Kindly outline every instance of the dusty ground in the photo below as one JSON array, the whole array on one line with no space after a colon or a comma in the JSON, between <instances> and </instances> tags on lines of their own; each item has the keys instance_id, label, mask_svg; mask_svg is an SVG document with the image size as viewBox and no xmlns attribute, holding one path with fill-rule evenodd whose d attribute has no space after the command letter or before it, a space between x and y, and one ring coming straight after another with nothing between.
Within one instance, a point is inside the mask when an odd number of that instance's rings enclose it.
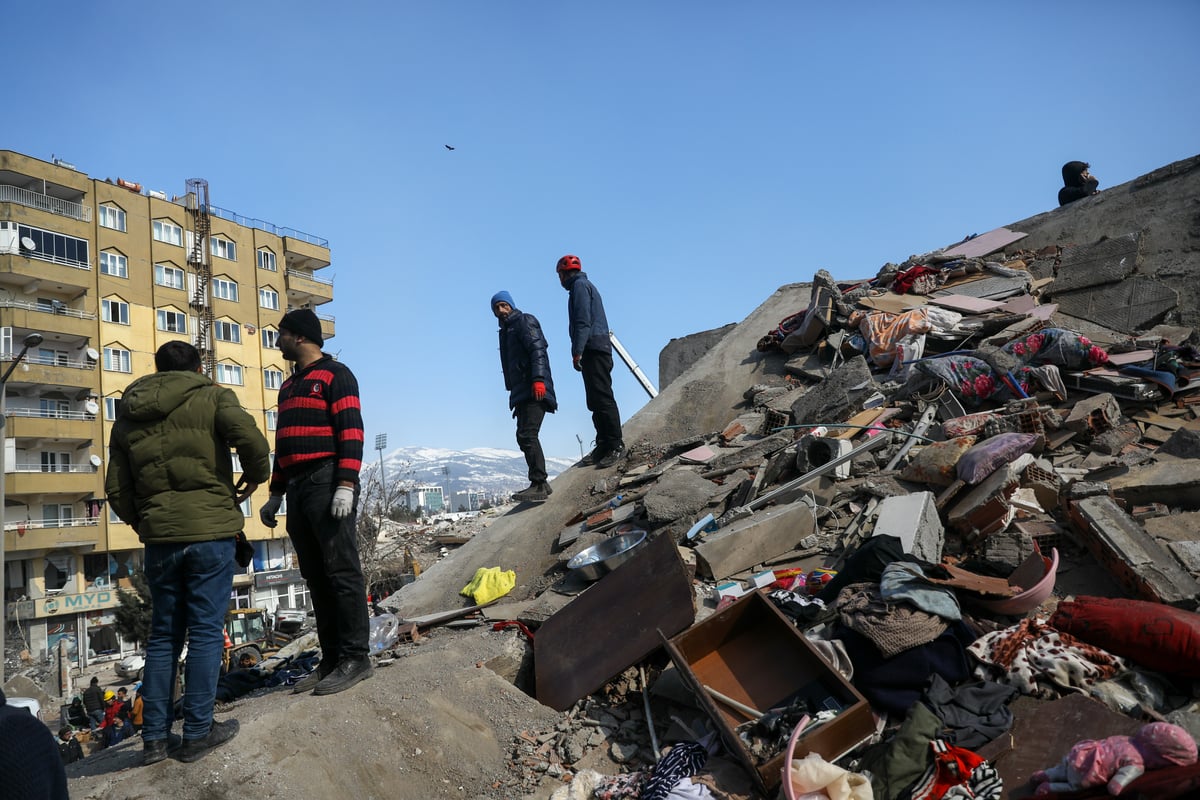
<instances>
[{"instance_id":1,"label":"dusty ground","mask_svg":"<svg viewBox=\"0 0 1200 800\"><path fill-rule=\"evenodd\" d=\"M293 695L287 688L268 689L219 708L218 719L238 719L242 728L236 739L192 765L169 760L141 768L141 740L104 751L68 768L71 798L157 798L169 795L174 800L205 800L230 797L279 798L326 798L342 796L361 798L516 798L528 793L510 783L519 775L509 766L515 740L521 730L551 730L561 715L535 702L484 664L496 658L503 664L520 659L525 646L518 633L479 629L435 631L419 643L401 648L397 660L377 668L373 678L338 696ZM532 796L546 796L558 782L547 777L547 789Z\"/></svg>"}]
</instances>

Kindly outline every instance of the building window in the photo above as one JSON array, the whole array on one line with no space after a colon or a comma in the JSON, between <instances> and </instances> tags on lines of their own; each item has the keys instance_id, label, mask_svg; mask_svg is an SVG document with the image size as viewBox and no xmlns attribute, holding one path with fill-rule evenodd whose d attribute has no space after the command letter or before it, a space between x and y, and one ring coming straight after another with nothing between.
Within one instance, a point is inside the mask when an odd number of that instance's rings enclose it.
<instances>
[{"instance_id":1,"label":"building window","mask_svg":"<svg viewBox=\"0 0 1200 800\"><path fill-rule=\"evenodd\" d=\"M233 302L238 302L239 298L238 289L238 284L234 281L222 278L214 278L212 284L213 296L219 299L227 300Z\"/></svg>"},{"instance_id":2,"label":"building window","mask_svg":"<svg viewBox=\"0 0 1200 800\"><path fill-rule=\"evenodd\" d=\"M244 385L242 366L233 364L217 363L216 379L218 383L241 386Z\"/></svg>"},{"instance_id":3,"label":"building window","mask_svg":"<svg viewBox=\"0 0 1200 800\"><path fill-rule=\"evenodd\" d=\"M154 220L152 224L153 228L153 238L154 240L178 246L182 246L183 240L183 232L181 227L167 220Z\"/></svg>"},{"instance_id":4,"label":"building window","mask_svg":"<svg viewBox=\"0 0 1200 800\"><path fill-rule=\"evenodd\" d=\"M116 277L127 278L127 260L125 256L118 253L108 252L102 252L100 255L100 273Z\"/></svg>"},{"instance_id":5,"label":"building window","mask_svg":"<svg viewBox=\"0 0 1200 800\"><path fill-rule=\"evenodd\" d=\"M128 350L112 347L105 347L103 355L104 363L104 370L109 371L131 373L131 355Z\"/></svg>"},{"instance_id":6,"label":"building window","mask_svg":"<svg viewBox=\"0 0 1200 800\"><path fill-rule=\"evenodd\" d=\"M257 250L257 264L259 268L277 272L276 254L267 249L261 248Z\"/></svg>"},{"instance_id":7,"label":"building window","mask_svg":"<svg viewBox=\"0 0 1200 800\"><path fill-rule=\"evenodd\" d=\"M187 333L187 323L185 314L184 313L168 309L159 309L157 312L157 326L159 330L167 332L178 333Z\"/></svg>"},{"instance_id":8,"label":"building window","mask_svg":"<svg viewBox=\"0 0 1200 800\"><path fill-rule=\"evenodd\" d=\"M127 303L119 300L107 299L101 300L102 317L102 321L127 325L129 324L129 307Z\"/></svg>"},{"instance_id":9,"label":"building window","mask_svg":"<svg viewBox=\"0 0 1200 800\"><path fill-rule=\"evenodd\" d=\"M99 225L102 227L117 230L122 232L126 231L126 212L121 209L114 206L106 205L99 206Z\"/></svg>"},{"instance_id":10,"label":"building window","mask_svg":"<svg viewBox=\"0 0 1200 800\"><path fill-rule=\"evenodd\" d=\"M265 410L266 429L269 431L275 431L277 426L277 418L278 414L277 410Z\"/></svg>"},{"instance_id":11,"label":"building window","mask_svg":"<svg viewBox=\"0 0 1200 800\"><path fill-rule=\"evenodd\" d=\"M90 270L89 247L87 240L43 230L24 225L18 225L18 235L21 239L27 237L34 241L34 250L28 253L28 257Z\"/></svg>"},{"instance_id":12,"label":"building window","mask_svg":"<svg viewBox=\"0 0 1200 800\"><path fill-rule=\"evenodd\" d=\"M216 340L234 343L241 343L241 331L240 327L237 323L220 320L214 322L214 329Z\"/></svg>"},{"instance_id":13,"label":"building window","mask_svg":"<svg viewBox=\"0 0 1200 800\"><path fill-rule=\"evenodd\" d=\"M210 240L210 251L211 255L229 260L236 260L236 243L229 240L213 236Z\"/></svg>"},{"instance_id":14,"label":"building window","mask_svg":"<svg viewBox=\"0 0 1200 800\"><path fill-rule=\"evenodd\" d=\"M274 369L268 368L264 370L264 384L267 389L277 390L281 387L284 377L283 371Z\"/></svg>"},{"instance_id":15,"label":"building window","mask_svg":"<svg viewBox=\"0 0 1200 800\"><path fill-rule=\"evenodd\" d=\"M67 400L53 399L48 399L44 398L39 400L39 416L46 418L66 418L70 410L70 405Z\"/></svg>"},{"instance_id":16,"label":"building window","mask_svg":"<svg viewBox=\"0 0 1200 800\"><path fill-rule=\"evenodd\" d=\"M36 363L45 365L64 366L70 363L70 354L66 351L52 348L40 347L35 355L31 355L29 359L32 363Z\"/></svg>"},{"instance_id":17,"label":"building window","mask_svg":"<svg viewBox=\"0 0 1200 800\"><path fill-rule=\"evenodd\" d=\"M116 419L119 407L119 398L113 397L104 397L104 419L108 421L112 421Z\"/></svg>"},{"instance_id":18,"label":"building window","mask_svg":"<svg viewBox=\"0 0 1200 800\"><path fill-rule=\"evenodd\" d=\"M261 331L262 346L267 349L277 349L279 334L276 330L264 328Z\"/></svg>"},{"instance_id":19,"label":"building window","mask_svg":"<svg viewBox=\"0 0 1200 800\"><path fill-rule=\"evenodd\" d=\"M259 301L262 308L274 310L279 310L279 295L275 290L268 288L260 288L259 293Z\"/></svg>"},{"instance_id":20,"label":"building window","mask_svg":"<svg viewBox=\"0 0 1200 800\"><path fill-rule=\"evenodd\" d=\"M184 289L185 279L183 270L166 264L155 264L155 283L162 286L181 290Z\"/></svg>"},{"instance_id":21,"label":"building window","mask_svg":"<svg viewBox=\"0 0 1200 800\"><path fill-rule=\"evenodd\" d=\"M239 453L231 451L231 457L232 471L235 473L240 473L244 471L242 465Z\"/></svg>"}]
</instances>

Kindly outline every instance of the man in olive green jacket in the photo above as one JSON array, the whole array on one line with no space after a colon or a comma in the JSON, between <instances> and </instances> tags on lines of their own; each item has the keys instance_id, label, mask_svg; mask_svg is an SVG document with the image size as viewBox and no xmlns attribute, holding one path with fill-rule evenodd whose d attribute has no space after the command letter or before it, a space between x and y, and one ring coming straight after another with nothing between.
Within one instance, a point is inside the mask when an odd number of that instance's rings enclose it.
<instances>
[{"instance_id":1,"label":"man in olive green jacket","mask_svg":"<svg viewBox=\"0 0 1200 800\"><path fill-rule=\"evenodd\" d=\"M152 597L152 617L143 678L143 763L149 764L166 758L176 666L186 639L188 645L183 702L183 743L176 756L182 761L194 761L238 733L237 720L213 721L213 708L224 643L224 619L229 607L234 569L235 539L243 529L245 516L238 505L270 477L269 444L231 390L218 386L202 373L199 352L185 341L165 343L155 354L156 373L138 379L125 391L111 436L106 486L108 500L116 514L136 531L145 548L145 571ZM239 454L244 474L235 486L230 449Z\"/></svg>"}]
</instances>

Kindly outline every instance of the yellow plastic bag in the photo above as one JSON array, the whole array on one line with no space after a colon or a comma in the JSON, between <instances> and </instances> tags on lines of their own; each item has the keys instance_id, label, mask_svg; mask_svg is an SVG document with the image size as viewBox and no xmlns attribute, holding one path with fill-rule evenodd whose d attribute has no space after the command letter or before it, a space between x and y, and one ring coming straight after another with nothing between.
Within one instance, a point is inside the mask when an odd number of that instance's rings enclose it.
<instances>
[{"instance_id":1,"label":"yellow plastic bag","mask_svg":"<svg viewBox=\"0 0 1200 800\"><path fill-rule=\"evenodd\" d=\"M481 568L477 570L471 581L460 591L461 595L472 597L476 605L483 605L506 595L515 587L516 579L515 570L502 571L499 567Z\"/></svg>"}]
</instances>

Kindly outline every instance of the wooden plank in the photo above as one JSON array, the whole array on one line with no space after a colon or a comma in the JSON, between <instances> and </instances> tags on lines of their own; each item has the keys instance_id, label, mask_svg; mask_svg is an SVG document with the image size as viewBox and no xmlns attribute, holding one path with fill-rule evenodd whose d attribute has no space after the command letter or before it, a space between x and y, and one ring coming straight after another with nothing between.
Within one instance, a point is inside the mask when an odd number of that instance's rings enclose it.
<instances>
[{"instance_id":1,"label":"wooden plank","mask_svg":"<svg viewBox=\"0 0 1200 800\"><path fill-rule=\"evenodd\" d=\"M690 626L695 618L693 585L671 535L659 535L644 546L629 561L598 581L540 626L534 640L535 677L538 701L561 712L661 646L662 636L671 637Z\"/></svg>"},{"instance_id":2,"label":"wooden plank","mask_svg":"<svg viewBox=\"0 0 1200 800\"><path fill-rule=\"evenodd\" d=\"M884 413L884 407L867 409L852 416L845 424L859 426L870 426ZM865 428L848 427L832 431L828 434L828 438L843 439L849 439L865 432Z\"/></svg>"},{"instance_id":3,"label":"wooden plank","mask_svg":"<svg viewBox=\"0 0 1200 800\"><path fill-rule=\"evenodd\" d=\"M942 253L947 256L959 256L967 258L981 257L997 251L1014 242L1026 237L1026 233L1014 231L1003 226L950 247Z\"/></svg>"},{"instance_id":4,"label":"wooden plank","mask_svg":"<svg viewBox=\"0 0 1200 800\"><path fill-rule=\"evenodd\" d=\"M987 313L1002 308L1004 303L997 301L958 294L947 294L949 295L933 296L928 299L931 304L946 308L966 314L978 314Z\"/></svg>"}]
</instances>

